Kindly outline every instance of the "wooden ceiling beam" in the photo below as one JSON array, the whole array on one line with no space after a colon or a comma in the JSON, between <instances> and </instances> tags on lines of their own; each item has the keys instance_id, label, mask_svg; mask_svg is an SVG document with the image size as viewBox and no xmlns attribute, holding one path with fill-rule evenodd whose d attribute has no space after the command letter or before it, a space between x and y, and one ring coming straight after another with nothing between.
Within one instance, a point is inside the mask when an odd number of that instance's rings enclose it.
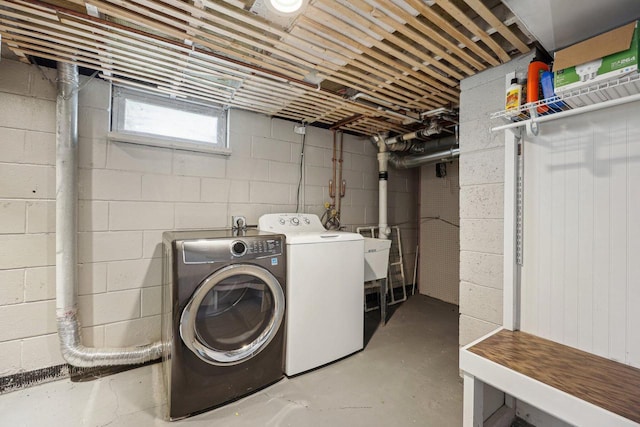
<instances>
[{"instance_id":1,"label":"wooden ceiling beam","mask_svg":"<svg viewBox=\"0 0 640 427\"><path fill-rule=\"evenodd\" d=\"M442 92L439 88L430 85L430 78L426 77L419 70L415 70L398 61L394 58L385 56L374 50L354 40L347 37L335 30L326 26L321 23L304 16L298 20L298 25L302 28L312 29L325 34L330 37L335 38L347 43L351 43L356 49L360 50L363 54L358 60L365 61L370 61L382 68L396 72L395 79L400 80L416 87L429 94L434 94ZM371 60L366 57L372 57L375 60Z\"/></svg>"},{"instance_id":2,"label":"wooden ceiling beam","mask_svg":"<svg viewBox=\"0 0 640 427\"><path fill-rule=\"evenodd\" d=\"M426 76L417 69L413 69L405 65L394 58L385 56L373 49L363 45L356 41L352 40L332 29L327 27L320 23L303 16L298 22L301 27L308 28L324 33L329 37L338 38L342 37L350 42L358 49L362 51L363 55L361 55L360 60L369 57L373 58L372 62L372 66L395 70L396 74L396 81L406 81L407 83L420 89L421 92L430 95L421 99L429 99L430 97L443 96L442 88L446 87ZM451 98L457 100L459 95L457 90L450 88L445 89ZM413 101L408 104L419 107L419 101L416 105Z\"/></svg>"},{"instance_id":3,"label":"wooden ceiling beam","mask_svg":"<svg viewBox=\"0 0 640 427\"><path fill-rule=\"evenodd\" d=\"M217 36L198 29L194 29L187 24L175 22L170 18L133 5L128 5L140 13L132 13L131 11L110 5L99 0L91 1L102 11L112 16L169 36L182 40L188 40L229 56L234 59L239 59L248 63L279 72L289 77L302 80L307 73L306 69L292 63L259 53L240 44L232 44L227 40ZM195 32L198 37L193 37L187 34L187 30ZM234 34L227 33L231 38ZM253 42L247 40L249 45Z\"/></svg>"},{"instance_id":4,"label":"wooden ceiling beam","mask_svg":"<svg viewBox=\"0 0 640 427\"><path fill-rule=\"evenodd\" d=\"M525 53L530 50L526 43L521 40L499 19L494 14L494 13L479 0L464 0L478 15L490 25L521 53Z\"/></svg>"},{"instance_id":5,"label":"wooden ceiling beam","mask_svg":"<svg viewBox=\"0 0 640 427\"><path fill-rule=\"evenodd\" d=\"M398 13L406 19L408 14L400 8L396 6L391 2L384 3L384 9L373 6L362 0L350 0L350 3L355 5L369 16L375 16L375 18L393 29L437 56L439 56L468 75L474 74L473 70L456 58L434 43L426 35L415 29L410 28L390 15L382 12L387 8ZM439 59L433 58L435 62L442 71L458 79L465 77L456 70L441 63Z\"/></svg>"},{"instance_id":6,"label":"wooden ceiling beam","mask_svg":"<svg viewBox=\"0 0 640 427\"><path fill-rule=\"evenodd\" d=\"M387 32L378 26L373 22L365 19L353 11L334 0L317 0L317 4L321 4L337 12L350 21L357 22L380 36L383 39L375 45L382 50L390 50L394 52L396 57L402 56L407 58L411 61L411 65L418 67L429 76L451 87L456 86L457 82L445 75L429 67L441 68L443 64L433 58L423 59L427 55L423 52L421 52L413 46L396 36ZM386 44L385 41L394 44L419 58L422 57L422 63L408 56L401 51ZM423 62L427 62L426 66ZM444 69L440 71L446 72Z\"/></svg>"},{"instance_id":7,"label":"wooden ceiling beam","mask_svg":"<svg viewBox=\"0 0 640 427\"><path fill-rule=\"evenodd\" d=\"M435 0L437 5L439 6L460 23L465 28L475 35L483 42L500 58L502 62L507 62L511 59L507 52L488 34L483 30L470 18L453 3L449 0Z\"/></svg>"},{"instance_id":8,"label":"wooden ceiling beam","mask_svg":"<svg viewBox=\"0 0 640 427\"><path fill-rule=\"evenodd\" d=\"M393 58L404 62L412 67L414 67L418 70L424 71L425 66L414 59L392 47L382 42L378 42L375 47L388 54ZM425 83L442 92L448 93L456 97L458 96L457 90L448 85L438 81L430 76L422 75L421 80L425 82ZM319 19L319 22L327 22L331 20L331 15L320 9L315 8L315 14L309 15L314 17L313 19ZM432 73L439 74L432 70L427 68ZM456 86L454 81L452 86ZM389 57L385 60L389 61Z\"/></svg>"},{"instance_id":9,"label":"wooden ceiling beam","mask_svg":"<svg viewBox=\"0 0 640 427\"><path fill-rule=\"evenodd\" d=\"M466 52L455 43L444 37L437 31L426 25L410 13L391 2L384 2L382 7L389 9L393 13L403 19L411 26L428 38L439 44L450 51L454 55L458 56L461 60L466 62L477 70L480 71L487 67ZM464 68L444 56L444 58L455 65L457 65L465 72L470 75L475 74L472 70L470 74L467 67Z\"/></svg>"},{"instance_id":10,"label":"wooden ceiling beam","mask_svg":"<svg viewBox=\"0 0 640 427\"><path fill-rule=\"evenodd\" d=\"M492 56L492 55L474 42L468 37L461 32L448 21L433 10L421 0L403 0L413 8L417 10L423 17L434 24L436 28L440 28L443 32L447 34L491 65L496 66L501 63Z\"/></svg>"},{"instance_id":11,"label":"wooden ceiling beam","mask_svg":"<svg viewBox=\"0 0 640 427\"><path fill-rule=\"evenodd\" d=\"M0 32L9 47L25 61L28 55L56 61L73 63L102 72L104 79L166 94L217 103L297 120L334 125L338 123L354 132L365 134L382 131L402 132L416 129L408 115L419 121L418 113L445 106L456 106L459 101L459 80L510 58L505 49L527 50L526 43L486 6L485 0L434 0L437 6L430 7L422 0L402 0L416 11L412 11L396 1L368 0L312 0L302 15L293 20L287 29L251 12L244 0L171 0L74 0L48 2L40 0L0 0ZM85 13L85 4L96 6L104 18L96 18ZM323 87L303 81L307 77L324 80ZM479 17L458 7L465 1ZM483 32L479 18L493 28ZM349 97L355 93L367 101ZM339 122L352 117L352 123Z\"/></svg>"},{"instance_id":12,"label":"wooden ceiling beam","mask_svg":"<svg viewBox=\"0 0 640 427\"><path fill-rule=\"evenodd\" d=\"M296 29L297 32L305 35L308 39L323 43L328 46L330 46L336 50L341 50L341 54L345 56L347 64L360 68L366 67L366 70L373 74L375 73L383 82L378 83L376 87L387 88L396 85L400 87L396 90L402 91L410 98L415 94L418 95L428 95L428 93L409 83L397 78L397 71L395 71L395 76L392 69L384 64L371 60L362 54L358 55L353 53L346 48L342 48L336 43L302 27Z\"/></svg>"}]
</instances>

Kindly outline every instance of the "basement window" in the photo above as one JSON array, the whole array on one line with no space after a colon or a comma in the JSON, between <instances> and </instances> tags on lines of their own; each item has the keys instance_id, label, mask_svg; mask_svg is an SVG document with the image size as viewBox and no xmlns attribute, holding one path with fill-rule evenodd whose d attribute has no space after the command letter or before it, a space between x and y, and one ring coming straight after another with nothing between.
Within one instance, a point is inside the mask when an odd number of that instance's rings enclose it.
<instances>
[{"instance_id":1,"label":"basement window","mask_svg":"<svg viewBox=\"0 0 640 427\"><path fill-rule=\"evenodd\" d=\"M219 106L202 104L122 87L114 86L112 94L112 110L110 140L146 145L220 154L230 155L227 137L227 111Z\"/></svg>"}]
</instances>

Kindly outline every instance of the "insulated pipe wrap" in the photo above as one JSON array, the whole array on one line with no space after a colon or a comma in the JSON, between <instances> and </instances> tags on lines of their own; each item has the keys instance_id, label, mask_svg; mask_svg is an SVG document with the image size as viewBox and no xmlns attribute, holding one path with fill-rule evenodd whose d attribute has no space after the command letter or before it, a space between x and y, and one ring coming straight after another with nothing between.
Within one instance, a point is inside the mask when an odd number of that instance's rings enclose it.
<instances>
[{"instance_id":1,"label":"insulated pipe wrap","mask_svg":"<svg viewBox=\"0 0 640 427\"><path fill-rule=\"evenodd\" d=\"M62 356L70 365L81 367L139 364L162 357L162 344L158 342L140 347L110 348L93 348L82 346L79 322L77 316L77 218L78 180L77 163L78 141L78 70L76 65L58 62L58 90L56 106L56 266L56 318Z\"/></svg>"}]
</instances>

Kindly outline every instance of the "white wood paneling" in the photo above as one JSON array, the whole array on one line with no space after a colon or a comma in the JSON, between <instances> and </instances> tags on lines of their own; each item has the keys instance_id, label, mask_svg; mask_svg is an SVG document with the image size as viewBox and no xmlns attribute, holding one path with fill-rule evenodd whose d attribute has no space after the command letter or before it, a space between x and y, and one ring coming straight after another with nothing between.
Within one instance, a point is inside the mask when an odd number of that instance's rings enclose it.
<instances>
[{"instance_id":1,"label":"white wood paneling","mask_svg":"<svg viewBox=\"0 0 640 427\"><path fill-rule=\"evenodd\" d=\"M640 366L640 340L637 333L633 328L638 328L640 301L640 286L638 285L640 274L640 264L637 260L637 254L629 257L627 267L628 267L627 310L627 335L626 339L628 351L628 363L634 366ZM629 167L629 185L627 189L628 199L628 206L629 212L640 213L640 201L638 185L640 182L640 168L636 167ZM640 227L637 222L637 217L630 216L627 244L627 254L632 255L634 250L637 251L640 240ZM628 145L628 153L629 159L633 159L634 164L640 157L640 144L636 143ZM635 127L633 128L628 128L628 139L632 141L640 141L640 128Z\"/></svg>"},{"instance_id":2,"label":"white wood paneling","mask_svg":"<svg viewBox=\"0 0 640 427\"><path fill-rule=\"evenodd\" d=\"M640 102L544 124L540 136L525 140L525 206L524 265L522 271L522 330L628 364L640 367L640 238L640 127L636 124L640 113Z\"/></svg>"}]
</instances>

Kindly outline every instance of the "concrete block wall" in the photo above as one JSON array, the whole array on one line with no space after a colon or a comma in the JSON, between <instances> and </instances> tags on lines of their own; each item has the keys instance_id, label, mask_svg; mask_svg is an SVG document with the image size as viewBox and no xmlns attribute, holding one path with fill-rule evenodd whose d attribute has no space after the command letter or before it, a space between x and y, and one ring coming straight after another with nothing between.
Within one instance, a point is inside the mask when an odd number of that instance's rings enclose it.
<instances>
[{"instance_id":1,"label":"concrete block wall","mask_svg":"<svg viewBox=\"0 0 640 427\"><path fill-rule=\"evenodd\" d=\"M490 69L461 81L460 119L460 316L459 345L465 345L502 325L504 206L504 132L490 132L491 127L497 125L489 120L490 113L504 109L505 87L505 75L510 72L526 75L528 64L534 56L532 52L501 66Z\"/></svg>"},{"instance_id":2,"label":"concrete block wall","mask_svg":"<svg viewBox=\"0 0 640 427\"><path fill-rule=\"evenodd\" d=\"M110 88L106 82L94 78L79 94L79 307L84 343L91 346L118 346L143 344L160 338L161 235L164 230L230 227L231 215L246 215L249 224L256 224L260 214L295 211L302 137L293 132L293 123L243 111L231 111L230 138L232 153L229 157L108 141ZM0 66L0 283L0 377L64 363L58 349L55 319L55 84L55 70L46 70L3 59ZM376 149L364 138L344 135L344 178L348 183L342 211L343 224L350 230L359 225L376 225L378 218ZM306 137L305 212L323 214L323 203L329 200L328 182L331 177L332 137L330 131L309 126ZM411 278L416 237L416 171L391 171L389 222L404 224L406 270Z\"/></svg>"},{"instance_id":3,"label":"concrete block wall","mask_svg":"<svg viewBox=\"0 0 640 427\"><path fill-rule=\"evenodd\" d=\"M459 345L463 346L481 337L502 325L503 283L504 178L504 132L491 132L490 128L498 123L488 120L490 113L504 109L505 77L510 71L525 77L529 62L534 58L534 52L530 52L503 65L488 70L461 81L460 122L460 226L460 308ZM569 425L524 402L515 400L513 404L517 415L535 425L560 427ZM485 383L484 390L484 416L485 420L505 402L503 393Z\"/></svg>"}]
</instances>

